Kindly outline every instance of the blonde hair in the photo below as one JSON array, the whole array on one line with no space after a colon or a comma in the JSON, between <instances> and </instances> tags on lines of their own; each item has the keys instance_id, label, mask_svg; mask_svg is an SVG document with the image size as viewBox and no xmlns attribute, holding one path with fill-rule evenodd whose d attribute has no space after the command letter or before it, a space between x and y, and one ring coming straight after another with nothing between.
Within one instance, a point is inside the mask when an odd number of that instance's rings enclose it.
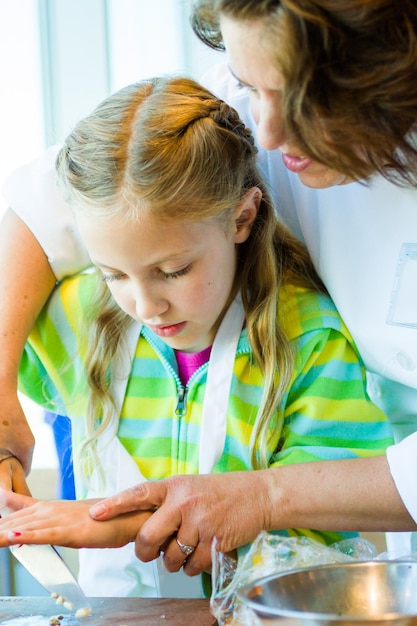
<instances>
[{"instance_id":1,"label":"blonde hair","mask_svg":"<svg viewBox=\"0 0 417 626\"><path fill-rule=\"evenodd\" d=\"M413 0L194 0L192 24L197 36L214 49L224 49L219 23L221 14L238 21L262 21L265 35L263 43L268 46L283 77L282 115L288 137L304 154L355 179L365 179L375 172L398 184L417 185L417 154L415 134L417 118L417 3Z\"/></svg>"},{"instance_id":2,"label":"blonde hair","mask_svg":"<svg viewBox=\"0 0 417 626\"><path fill-rule=\"evenodd\" d=\"M126 220L138 220L143 209L163 219L198 220L213 218L228 224L235 208L250 188L259 187L264 195L248 241L237 246L238 257L235 287L242 295L250 344L265 380L263 395L251 444L252 461L257 468L267 466L267 446L271 436L271 424L274 420L274 438L279 439L280 402L288 386L294 367L294 354L278 321L279 291L284 281L314 289L324 290L304 247L277 221L269 195L256 167L256 151L252 135L239 118L235 110L195 82L186 78L155 78L125 88L106 99L92 114L78 124L67 139L57 158L58 178L68 201L77 211L87 212L101 220L116 214ZM87 441L85 446L93 455L97 436L113 422L113 403L109 389L112 363L123 346L123 337L131 320L114 302L105 284L101 280L96 305L90 310L87 365L90 394L87 421Z\"/></svg>"}]
</instances>

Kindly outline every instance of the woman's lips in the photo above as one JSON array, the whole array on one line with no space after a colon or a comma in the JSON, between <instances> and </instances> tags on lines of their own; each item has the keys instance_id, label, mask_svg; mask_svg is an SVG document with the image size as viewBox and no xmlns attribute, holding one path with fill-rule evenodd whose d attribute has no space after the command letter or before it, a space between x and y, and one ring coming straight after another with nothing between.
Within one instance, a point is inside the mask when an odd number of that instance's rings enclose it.
<instances>
[{"instance_id":1,"label":"woman's lips","mask_svg":"<svg viewBox=\"0 0 417 626\"><path fill-rule=\"evenodd\" d=\"M297 156L292 155L283 153L282 158L284 165L291 171L297 174L300 173L308 167L312 163L311 159L307 157Z\"/></svg>"},{"instance_id":2,"label":"woman's lips","mask_svg":"<svg viewBox=\"0 0 417 626\"><path fill-rule=\"evenodd\" d=\"M163 326L149 326L150 329L157 335L161 337L172 337L180 333L186 326L186 322L182 322L180 323Z\"/></svg>"}]
</instances>

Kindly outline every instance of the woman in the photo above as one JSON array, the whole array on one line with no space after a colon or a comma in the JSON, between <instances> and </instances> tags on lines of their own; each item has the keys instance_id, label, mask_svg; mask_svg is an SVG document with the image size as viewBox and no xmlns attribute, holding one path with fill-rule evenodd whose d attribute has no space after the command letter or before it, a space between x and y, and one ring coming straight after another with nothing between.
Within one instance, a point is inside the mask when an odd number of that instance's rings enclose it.
<instances>
[{"instance_id":1,"label":"woman","mask_svg":"<svg viewBox=\"0 0 417 626\"><path fill-rule=\"evenodd\" d=\"M413 1L379 0L371 3L364 0L268 1L207 0L195 3L195 28L207 39L224 42L232 70L246 89L222 69L211 76L209 86L235 106L248 124L257 129L258 139L269 152L260 152L259 163L277 200L277 208L295 234L304 239L316 266L357 343L369 372L371 396L386 408L399 444L388 449L388 457L284 468L265 474L240 475L175 478L141 487L104 506L104 517L131 508L159 508L138 534L137 553L143 559L155 558L164 542L177 531L202 548L188 559L184 570L193 575L210 563L211 538L221 536L226 550L253 538L260 529L291 525L302 518L317 528L332 527L368 530L415 530L417 517L417 498L412 480L417 470L416 438L417 342L416 302L414 297L417 219L415 182L416 158L411 131L417 117L417 8ZM13 207L27 206L20 211L49 252L54 243L42 230L46 221L31 219L32 197L11 202ZM230 531L226 523L230 514L242 520L239 530ZM50 254L58 266L62 258L59 239ZM48 196L51 208L62 206L62 200ZM47 267L46 259L35 245L40 265ZM28 231L16 227L19 237L30 240ZM10 316L9 328L14 333L19 327ZM398 548L409 553L409 540ZM180 568L180 558L169 566ZM50 273L43 297L52 280ZM263 509L256 504L260 501L268 504Z\"/></svg>"}]
</instances>

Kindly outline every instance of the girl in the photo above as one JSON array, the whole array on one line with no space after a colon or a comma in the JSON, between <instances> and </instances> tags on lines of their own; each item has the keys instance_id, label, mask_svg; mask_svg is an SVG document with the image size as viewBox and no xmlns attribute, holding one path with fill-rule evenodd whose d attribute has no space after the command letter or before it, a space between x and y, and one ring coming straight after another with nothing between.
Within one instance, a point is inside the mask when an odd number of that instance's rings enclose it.
<instances>
[{"instance_id":1,"label":"girl","mask_svg":"<svg viewBox=\"0 0 417 626\"><path fill-rule=\"evenodd\" d=\"M21 389L48 409L65 412L73 420L77 497L103 497L140 482L181 474L207 474L264 469L321 459L360 457L381 454L391 441L390 428L383 414L367 398L363 367L350 336L317 275L303 246L277 221L266 187L257 170L253 137L232 108L190 79L160 78L127 87L104 101L92 114L78 124L59 153L56 164L61 188L71 208L95 269L63 282L38 318L21 364ZM49 542L76 547L114 547L132 541L150 512L132 515L103 525L90 519L84 503L38 503L0 522L1 544ZM91 553L81 560L81 581L87 594L99 595L102 580L105 595L149 595L158 591L151 568L143 570L128 545L120 559L111 552L111 565L105 562L107 551ZM198 538L180 534L159 546L169 570L179 557L199 556ZM329 544L345 536L341 533L275 528L279 532L307 535ZM102 577L117 570L122 583L109 585ZM2 497L7 506L20 506L23 501L11 494ZM267 526L268 499L257 505ZM241 519L230 518L229 525L237 530Z\"/></svg>"},{"instance_id":2,"label":"girl","mask_svg":"<svg viewBox=\"0 0 417 626\"><path fill-rule=\"evenodd\" d=\"M287 467L243 476L182 477L152 484L146 492L140 487L101 505L94 513L99 520L140 508L158 507L158 511L137 535L137 556L150 559L174 530L198 539L201 550L187 561L186 570L194 574L210 562L212 538L222 536L225 551L253 538L265 522L271 528L304 525L318 529L328 528L387 531L388 550L407 555L417 550L417 532L417 522L417 362L417 179L416 125L417 115L417 3L412 0L343 0L195 0L193 24L198 35L212 46L226 48L229 65L213 68L203 82L238 111L242 119L255 131L260 147L258 162L275 200L278 213L306 245L315 266L354 339L367 370L368 392L389 417L396 442L384 456ZM46 219L32 219L33 188L22 214L49 252L57 233L50 237L42 225ZM242 493L253 502L270 498L270 514L263 520L255 503L249 512L243 506ZM227 512L240 519L239 534L227 528ZM54 247L54 266L63 258L59 245ZM222 509L217 505L222 493L228 504ZM53 209L64 205L50 196Z\"/></svg>"}]
</instances>

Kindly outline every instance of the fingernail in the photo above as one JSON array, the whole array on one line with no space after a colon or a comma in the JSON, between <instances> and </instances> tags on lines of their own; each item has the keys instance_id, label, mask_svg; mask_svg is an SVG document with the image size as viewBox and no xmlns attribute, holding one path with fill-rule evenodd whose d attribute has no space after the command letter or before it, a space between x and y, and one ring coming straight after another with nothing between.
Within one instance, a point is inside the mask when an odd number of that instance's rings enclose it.
<instances>
[{"instance_id":1,"label":"fingernail","mask_svg":"<svg viewBox=\"0 0 417 626\"><path fill-rule=\"evenodd\" d=\"M9 531L7 535L9 539L13 539L22 535L22 533L18 531Z\"/></svg>"},{"instance_id":2,"label":"fingernail","mask_svg":"<svg viewBox=\"0 0 417 626\"><path fill-rule=\"evenodd\" d=\"M90 507L90 512L91 516L95 517L99 517L103 515L106 511L106 507L102 503L98 503L93 505Z\"/></svg>"}]
</instances>

